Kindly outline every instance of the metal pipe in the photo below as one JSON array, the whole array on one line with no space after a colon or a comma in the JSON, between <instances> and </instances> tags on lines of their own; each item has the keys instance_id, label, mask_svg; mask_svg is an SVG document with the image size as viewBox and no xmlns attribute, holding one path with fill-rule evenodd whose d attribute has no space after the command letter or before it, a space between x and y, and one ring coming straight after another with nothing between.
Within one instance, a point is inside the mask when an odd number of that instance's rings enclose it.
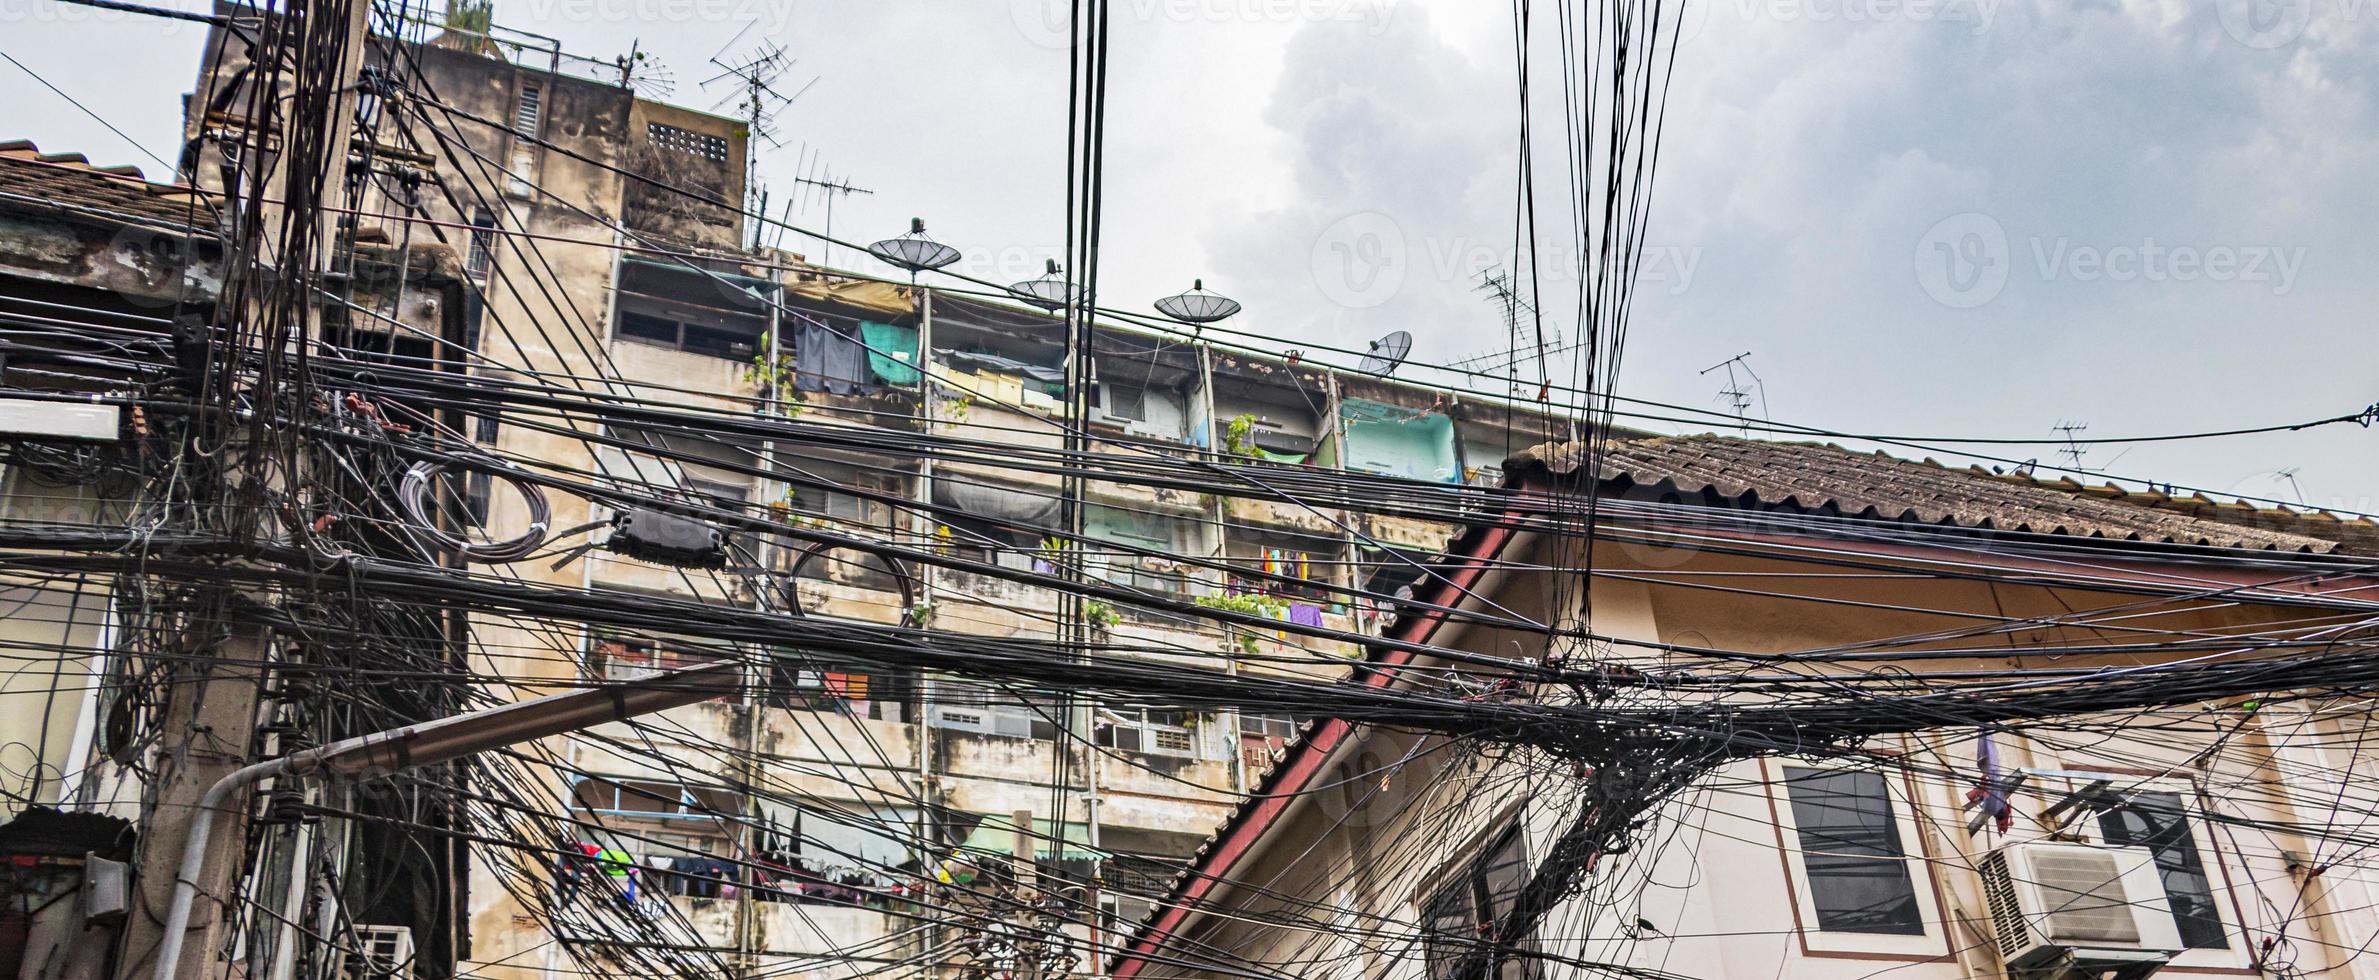
<instances>
[{"instance_id":1,"label":"metal pipe","mask_svg":"<svg viewBox=\"0 0 2379 980\"><path fill-rule=\"evenodd\" d=\"M156 953L154 980L175 980L192 910L200 889L214 820L236 793L272 776L304 777L322 773L345 775L380 775L447 761L491 749L703 701L734 690L742 665L730 661L684 669L630 684L610 685L555 694L352 738L240 768L219 779L202 796L191 824Z\"/></svg>"}]
</instances>

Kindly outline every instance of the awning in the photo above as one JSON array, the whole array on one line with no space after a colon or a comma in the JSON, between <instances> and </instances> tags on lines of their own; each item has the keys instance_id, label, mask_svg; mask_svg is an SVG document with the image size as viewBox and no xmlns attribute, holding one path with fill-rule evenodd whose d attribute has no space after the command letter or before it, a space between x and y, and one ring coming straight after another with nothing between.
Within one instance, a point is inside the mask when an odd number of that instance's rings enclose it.
<instances>
[{"instance_id":1,"label":"awning","mask_svg":"<svg viewBox=\"0 0 2379 980\"><path fill-rule=\"evenodd\" d=\"M932 482L933 503L952 508L972 516L999 522L1027 525L1046 526L1055 521L1060 502L1056 496L1046 491L1034 492L1006 488L986 483L968 482L952 479L937 479Z\"/></svg>"},{"instance_id":2,"label":"awning","mask_svg":"<svg viewBox=\"0 0 2379 980\"><path fill-rule=\"evenodd\" d=\"M1001 355L984 352L944 349L936 351L938 356L960 366L970 367L976 370L1019 375L1033 380L1049 387L1052 394L1061 392L1065 381L1065 373L1062 367L1040 365Z\"/></svg>"},{"instance_id":3,"label":"awning","mask_svg":"<svg viewBox=\"0 0 2379 980\"><path fill-rule=\"evenodd\" d=\"M1091 860L1106 857L1103 853L1091 850L1088 845L1089 833L1086 823L1068 822L1063 825L1063 853L1059 853L1060 840L1057 826L1053 821L1036 819L1032 830L1035 860ZM1015 828L1012 819L985 816L961 845L959 849L984 854L1013 855L1015 848Z\"/></svg>"},{"instance_id":4,"label":"awning","mask_svg":"<svg viewBox=\"0 0 2379 980\"><path fill-rule=\"evenodd\" d=\"M623 264L632 267L656 270L710 283L715 287L721 280L761 293L773 292L779 288L778 284L770 279L711 269L698 261L648 257L632 252L623 252L622 257Z\"/></svg>"}]
</instances>

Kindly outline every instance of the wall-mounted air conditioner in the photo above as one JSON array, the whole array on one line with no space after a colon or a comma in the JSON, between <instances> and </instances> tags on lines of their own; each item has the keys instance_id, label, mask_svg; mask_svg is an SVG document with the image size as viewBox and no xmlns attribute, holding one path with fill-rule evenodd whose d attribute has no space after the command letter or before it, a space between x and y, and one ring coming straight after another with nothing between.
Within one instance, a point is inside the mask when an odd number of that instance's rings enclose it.
<instances>
[{"instance_id":1,"label":"wall-mounted air conditioner","mask_svg":"<svg viewBox=\"0 0 2379 980\"><path fill-rule=\"evenodd\" d=\"M355 946L352 952L341 947L336 975L351 980L412 980L415 950L409 927L388 925L355 925L354 930Z\"/></svg>"},{"instance_id":2,"label":"wall-mounted air conditioner","mask_svg":"<svg viewBox=\"0 0 2379 980\"><path fill-rule=\"evenodd\" d=\"M1984 856L1979 864L1984 892L2002 956L2010 976L2027 980L2073 980L2084 977L2129 980L2153 973L2184 948L2151 851L2137 847L2110 847L2038 841L2006 845Z\"/></svg>"}]
</instances>

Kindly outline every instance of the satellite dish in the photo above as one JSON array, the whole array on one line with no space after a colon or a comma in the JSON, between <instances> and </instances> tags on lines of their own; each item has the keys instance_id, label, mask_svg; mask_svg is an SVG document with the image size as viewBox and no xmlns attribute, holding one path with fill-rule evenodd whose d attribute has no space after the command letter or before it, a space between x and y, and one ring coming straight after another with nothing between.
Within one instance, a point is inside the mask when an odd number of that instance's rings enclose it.
<instances>
[{"instance_id":1,"label":"satellite dish","mask_svg":"<svg viewBox=\"0 0 2379 980\"><path fill-rule=\"evenodd\" d=\"M941 268L957 261L960 256L958 250L927 237L922 219L913 218L909 233L896 238L876 242L868 247L869 252L889 264L909 270L912 274Z\"/></svg>"},{"instance_id":2,"label":"satellite dish","mask_svg":"<svg viewBox=\"0 0 2379 980\"><path fill-rule=\"evenodd\" d=\"M1181 294L1165 297L1155 301L1154 306L1165 315L1181 322L1200 325L1225 319L1241 311L1242 305L1236 301L1204 289L1201 279L1194 279L1192 289Z\"/></svg>"},{"instance_id":3,"label":"satellite dish","mask_svg":"<svg viewBox=\"0 0 2379 980\"><path fill-rule=\"evenodd\" d=\"M1053 258L1046 263L1046 275L1040 278L1013 284L1007 288L1009 292L1028 304L1052 312L1063 310L1071 303L1078 290L1069 286L1061 276L1058 264Z\"/></svg>"},{"instance_id":4,"label":"satellite dish","mask_svg":"<svg viewBox=\"0 0 2379 980\"><path fill-rule=\"evenodd\" d=\"M1390 374L1405 361L1411 350L1413 338L1408 331L1398 330L1370 343L1369 350L1360 363L1359 370L1384 377Z\"/></svg>"}]
</instances>

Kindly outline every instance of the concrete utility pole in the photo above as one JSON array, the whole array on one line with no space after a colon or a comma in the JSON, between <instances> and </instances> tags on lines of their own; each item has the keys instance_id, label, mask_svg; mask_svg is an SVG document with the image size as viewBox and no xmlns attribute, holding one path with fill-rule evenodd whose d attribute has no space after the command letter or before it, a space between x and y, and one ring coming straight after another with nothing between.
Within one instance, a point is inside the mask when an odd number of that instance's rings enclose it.
<instances>
[{"instance_id":1,"label":"concrete utility pole","mask_svg":"<svg viewBox=\"0 0 2379 980\"><path fill-rule=\"evenodd\" d=\"M634 681L549 695L358 737L235 769L206 787L187 827L171 894L164 906L164 923L150 980L173 980L188 975L179 966L194 907L206 882L223 876L211 833L220 815L244 819L246 792L265 779L321 775L374 776L445 762L493 749L702 702L735 691L743 673L741 663L726 660ZM202 922L203 933L211 938L214 929ZM194 963L191 971L203 974L203 963Z\"/></svg>"},{"instance_id":2,"label":"concrete utility pole","mask_svg":"<svg viewBox=\"0 0 2379 980\"><path fill-rule=\"evenodd\" d=\"M247 764L260 720L262 687L271 657L271 636L251 618L229 611L230 636L208 647L191 642L189 676L178 678L166 694L163 732L186 741L163 760L150 816L140 828L139 908L127 921L118 975L137 976L154 957L159 980L199 980L208 974L206 956L179 965L166 959L188 944L210 952L220 947L225 907L245 846L248 798L216 799L212 791ZM345 32L342 61L336 66L328 118L297 119L284 112L270 118L284 128L323 127L330 153L319 179L320 195L344 194L347 152L354 133L355 104L369 39L368 24L373 5L366 0L294 0L279 16L294 19L339 16ZM290 146L285 133L250 130L240 156L240 165L271 159L262 198L271 202L302 199L290 193L298 180L316 180L291 153L266 154L263 146ZM281 289L311 289L320 282L338 238L332 210L303 217L317 225L323 249L313 256L259 255L252 258L297 281L279 283ZM167 922L165 910L185 891L193 903L200 895L210 900L205 914L193 916L187 907ZM254 290L240 315L263 318L274 291ZM176 861L187 853L195 856L204 876L183 881ZM319 336L319 304L308 302L305 330ZM282 52L250 50L252 63L269 64ZM206 833L218 811L227 821L222 835ZM240 214L238 221L265 222L264 214Z\"/></svg>"}]
</instances>

